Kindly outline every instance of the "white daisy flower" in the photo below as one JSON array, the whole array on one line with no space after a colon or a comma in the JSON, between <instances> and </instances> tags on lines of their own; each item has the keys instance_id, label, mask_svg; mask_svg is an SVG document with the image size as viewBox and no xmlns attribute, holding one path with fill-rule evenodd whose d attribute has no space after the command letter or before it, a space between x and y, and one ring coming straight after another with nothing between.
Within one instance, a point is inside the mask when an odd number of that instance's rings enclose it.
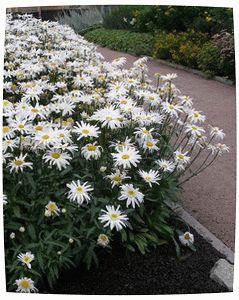
<instances>
[{"instance_id":1,"label":"white daisy flower","mask_svg":"<svg viewBox=\"0 0 239 300\"><path fill-rule=\"evenodd\" d=\"M166 75L161 75L160 78L164 81L171 81L176 78L178 77L176 73L169 73Z\"/></svg>"},{"instance_id":2,"label":"white daisy flower","mask_svg":"<svg viewBox=\"0 0 239 300\"><path fill-rule=\"evenodd\" d=\"M139 162L141 158L141 156L137 150L135 148L131 147L124 147L120 150L121 149L117 149L118 153L114 153L112 154L114 161L115 166L123 166L123 168L130 168L132 164L135 168Z\"/></svg>"},{"instance_id":3,"label":"white daisy flower","mask_svg":"<svg viewBox=\"0 0 239 300\"><path fill-rule=\"evenodd\" d=\"M34 259L34 255L30 252L26 252L25 254L21 253L17 256L18 260L20 260L23 264L27 264L26 265L30 270L31 268L31 263Z\"/></svg>"},{"instance_id":4,"label":"white daisy flower","mask_svg":"<svg viewBox=\"0 0 239 300\"><path fill-rule=\"evenodd\" d=\"M157 160L156 163L160 168L161 170L162 168L163 172L172 172L175 168L175 167L174 163L164 159L159 159L161 160Z\"/></svg>"},{"instance_id":5,"label":"white daisy flower","mask_svg":"<svg viewBox=\"0 0 239 300\"><path fill-rule=\"evenodd\" d=\"M190 133L194 136L200 136L206 131L203 128L198 126L194 124L186 124L186 128L185 131L186 133Z\"/></svg>"},{"instance_id":6,"label":"white daisy flower","mask_svg":"<svg viewBox=\"0 0 239 300\"><path fill-rule=\"evenodd\" d=\"M55 150L50 150L46 151L46 152L43 156L43 160L48 163L49 163L51 167L52 165L57 167L59 171L66 168L66 167L71 163L69 162L72 158L69 154L62 152L58 150L54 149Z\"/></svg>"},{"instance_id":7,"label":"white daisy flower","mask_svg":"<svg viewBox=\"0 0 239 300\"><path fill-rule=\"evenodd\" d=\"M188 96L179 96L178 98L182 101L180 101L182 105L185 105L187 107L192 107L193 103L193 98L192 98Z\"/></svg>"},{"instance_id":8,"label":"white daisy flower","mask_svg":"<svg viewBox=\"0 0 239 300\"><path fill-rule=\"evenodd\" d=\"M173 116L178 117L178 113L181 112L182 112L182 106L180 106L180 105L167 102L163 102L162 104L163 108L163 111L167 113L171 116Z\"/></svg>"},{"instance_id":9,"label":"white daisy flower","mask_svg":"<svg viewBox=\"0 0 239 300\"><path fill-rule=\"evenodd\" d=\"M55 215L59 216L60 210L55 202L51 201L50 200L46 206L45 205L46 210L51 214L48 215L57 214Z\"/></svg>"},{"instance_id":10,"label":"white daisy flower","mask_svg":"<svg viewBox=\"0 0 239 300\"><path fill-rule=\"evenodd\" d=\"M192 234L189 232L185 232L184 234L180 235L179 234L179 239L181 243L185 246L189 246L191 242L192 245L194 242L194 238L193 234Z\"/></svg>"},{"instance_id":11,"label":"white daisy flower","mask_svg":"<svg viewBox=\"0 0 239 300\"><path fill-rule=\"evenodd\" d=\"M217 128L219 127L214 127L210 126L210 136L212 137L216 137L222 139L225 137L225 134L222 129Z\"/></svg>"},{"instance_id":12,"label":"white daisy flower","mask_svg":"<svg viewBox=\"0 0 239 300\"><path fill-rule=\"evenodd\" d=\"M15 135L14 131L8 126L3 126L2 129L2 134L4 139L10 139L14 137Z\"/></svg>"},{"instance_id":13,"label":"white daisy flower","mask_svg":"<svg viewBox=\"0 0 239 300\"><path fill-rule=\"evenodd\" d=\"M103 234L100 234L98 237L97 241L97 245L99 245L103 247L103 248L107 247L109 243L109 239L107 235Z\"/></svg>"},{"instance_id":14,"label":"white daisy flower","mask_svg":"<svg viewBox=\"0 0 239 300\"><path fill-rule=\"evenodd\" d=\"M188 109L190 110L186 111L188 113L189 119L191 122L195 123L200 122L198 123L203 123L205 121L206 117L203 115L202 115L200 111L197 111L193 109Z\"/></svg>"},{"instance_id":15,"label":"white daisy flower","mask_svg":"<svg viewBox=\"0 0 239 300\"><path fill-rule=\"evenodd\" d=\"M8 166L10 169L10 174L13 171L18 172L20 170L22 173L23 171L23 169L27 167L31 169L33 169L32 165L34 164L30 162L26 162L25 159L27 155L27 154L24 155L22 154L21 153L19 157L15 157L15 159L11 160L8 165Z\"/></svg>"},{"instance_id":16,"label":"white daisy flower","mask_svg":"<svg viewBox=\"0 0 239 300\"><path fill-rule=\"evenodd\" d=\"M148 183L150 187L152 187L152 183L158 184L159 185L158 181L161 179L159 175L159 172L154 170L151 170L147 172L145 171L139 170L139 175L142 177L144 181Z\"/></svg>"},{"instance_id":17,"label":"white daisy flower","mask_svg":"<svg viewBox=\"0 0 239 300\"><path fill-rule=\"evenodd\" d=\"M221 155L226 152L229 152L229 147L224 144L219 143L215 145L217 150L219 151L219 155Z\"/></svg>"},{"instance_id":18,"label":"white daisy flower","mask_svg":"<svg viewBox=\"0 0 239 300\"><path fill-rule=\"evenodd\" d=\"M189 152L182 153L181 149L178 149L180 150L176 150L174 153L175 155L175 159L176 163L181 164L188 163L190 161L190 157L185 155Z\"/></svg>"},{"instance_id":19,"label":"white daisy flower","mask_svg":"<svg viewBox=\"0 0 239 300\"><path fill-rule=\"evenodd\" d=\"M71 190L68 193L68 199L73 202L77 202L80 206L85 200L87 204L90 201L90 197L89 192L93 191L93 188L87 183L89 182L81 183L80 180L76 180L78 181L73 181L69 184L65 185Z\"/></svg>"},{"instance_id":20,"label":"white daisy flower","mask_svg":"<svg viewBox=\"0 0 239 300\"><path fill-rule=\"evenodd\" d=\"M93 159L97 160L101 155L101 151L99 150L103 147L96 145L96 142L92 143L90 143L83 147L82 146L81 153L87 161L88 160Z\"/></svg>"},{"instance_id":21,"label":"white daisy flower","mask_svg":"<svg viewBox=\"0 0 239 300\"><path fill-rule=\"evenodd\" d=\"M51 129L47 129L49 130L41 131L39 130L36 135L35 138L36 145L41 145L46 147L47 146L52 146L57 143L57 138L55 132Z\"/></svg>"},{"instance_id":22,"label":"white daisy flower","mask_svg":"<svg viewBox=\"0 0 239 300\"><path fill-rule=\"evenodd\" d=\"M119 205L115 210L114 206L107 205L105 210L102 209L101 211L102 213L98 219L99 219L101 223L105 223L104 226L105 227L109 226L112 231L114 227L117 231L119 231L125 227L126 227L126 222L128 219L127 215L122 213L119 208L121 207Z\"/></svg>"},{"instance_id":23,"label":"white daisy flower","mask_svg":"<svg viewBox=\"0 0 239 300\"><path fill-rule=\"evenodd\" d=\"M126 205L126 207L129 207L131 204L134 209L136 204L138 207L143 201L144 197L143 193L139 192L139 189L134 187L132 184L126 184L121 186L121 194L118 200L127 200Z\"/></svg>"},{"instance_id":24,"label":"white daisy flower","mask_svg":"<svg viewBox=\"0 0 239 300\"><path fill-rule=\"evenodd\" d=\"M98 121L102 123L102 127L106 127L106 126L111 129L115 129L121 127L122 125L122 116L119 109L116 109L112 106L110 106L105 108L97 110L91 117L91 121L92 120Z\"/></svg>"},{"instance_id":25,"label":"white daisy flower","mask_svg":"<svg viewBox=\"0 0 239 300\"><path fill-rule=\"evenodd\" d=\"M131 177L127 176L125 172L121 172L120 170L116 170L114 173L110 173L112 174L105 176L111 180L112 189L115 186L117 186L121 184L124 179L129 178Z\"/></svg>"},{"instance_id":26,"label":"white daisy flower","mask_svg":"<svg viewBox=\"0 0 239 300\"><path fill-rule=\"evenodd\" d=\"M34 285L34 281L30 278L24 277L22 278L21 278L15 281L16 286L17 284L17 288L16 292L20 292L23 293L21 292L27 293L36 292L38 291L36 287Z\"/></svg>"},{"instance_id":27,"label":"white daisy flower","mask_svg":"<svg viewBox=\"0 0 239 300\"><path fill-rule=\"evenodd\" d=\"M76 133L78 136L77 140L80 140L82 138L93 137L97 138L99 135L100 131L98 127L93 125L88 124L82 121L81 122L81 123L76 122L76 125L78 126L74 126L74 129L72 131Z\"/></svg>"},{"instance_id":28,"label":"white daisy flower","mask_svg":"<svg viewBox=\"0 0 239 300\"><path fill-rule=\"evenodd\" d=\"M147 151L151 152L159 150L159 148L156 144L158 143L158 140L154 139L150 139L152 140L145 140L143 144L143 148L145 151L149 150Z\"/></svg>"},{"instance_id":29,"label":"white daisy flower","mask_svg":"<svg viewBox=\"0 0 239 300\"><path fill-rule=\"evenodd\" d=\"M140 140L140 142L145 141L151 140L152 138L152 134L154 130L154 128L148 129L147 130L144 126L143 128L139 127L140 128L136 128L136 130L134 132L136 138Z\"/></svg>"}]
</instances>

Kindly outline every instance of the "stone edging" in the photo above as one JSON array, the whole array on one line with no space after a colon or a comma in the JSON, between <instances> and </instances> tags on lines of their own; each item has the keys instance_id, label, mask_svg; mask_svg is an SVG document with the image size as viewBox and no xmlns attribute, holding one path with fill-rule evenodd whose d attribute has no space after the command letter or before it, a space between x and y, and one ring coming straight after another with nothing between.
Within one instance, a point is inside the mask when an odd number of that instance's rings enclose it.
<instances>
[{"instance_id":1,"label":"stone edging","mask_svg":"<svg viewBox=\"0 0 239 300\"><path fill-rule=\"evenodd\" d=\"M231 263L234 264L234 252L228 247L219 239L205 227L200 223L192 216L187 212L183 209L181 205L167 201L165 201L166 205L170 208L181 218L193 228L206 240L219 252L223 255L224 255L227 260Z\"/></svg>"},{"instance_id":2,"label":"stone edging","mask_svg":"<svg viewBox=\"0 0 239 300\"><path fill-rule=\"evenodd\" d=\"M190 73L195 74L204 78L205 80L206 78L203 72L195 69L192 69L188 67L174 63L167 61L168 60L157 59L150 56L146 56L147 57L152 61L156 61L162 64L172 67L176 69L183 70ZM226 77L215 76L207 80L214 80L222 83L225 84L233 86L234 85L233 81L230 80L225 78ZM142 55L141 55L139 56L142 57L146 57Z\"/></svg>"}]
</instances>

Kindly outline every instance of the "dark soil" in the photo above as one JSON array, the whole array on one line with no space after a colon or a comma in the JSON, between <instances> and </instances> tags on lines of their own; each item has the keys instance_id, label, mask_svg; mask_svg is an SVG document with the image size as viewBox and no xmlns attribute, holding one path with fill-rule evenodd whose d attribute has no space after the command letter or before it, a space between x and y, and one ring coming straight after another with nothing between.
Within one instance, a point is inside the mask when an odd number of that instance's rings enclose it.
<instances>
[{"instance_id":1,"label":"dark soil","mask_svg":"<svg viewBox=\"0 0 239 300\"><path fill-rule=\"evenodd\" d=\"M113 249L111 254L103 249L99 258L100 263L98 268L93 267L88 272L84 266L62 273L53 291L49 291L49 293L60 294L78 294L101 295L140 295L144 294L151 295L165 294L204 293L213 293L224 292L228 291L209 278L210 271L216 261L223 256L219 253L206 241L192 229L191 230L195 239L196 252L184 248L181 254L181 260L177 259L174 245L165 245L155 249L143 256L139 253L130 253L127 257L122 249L117 244Z\"/></svg>"}]
</instances>

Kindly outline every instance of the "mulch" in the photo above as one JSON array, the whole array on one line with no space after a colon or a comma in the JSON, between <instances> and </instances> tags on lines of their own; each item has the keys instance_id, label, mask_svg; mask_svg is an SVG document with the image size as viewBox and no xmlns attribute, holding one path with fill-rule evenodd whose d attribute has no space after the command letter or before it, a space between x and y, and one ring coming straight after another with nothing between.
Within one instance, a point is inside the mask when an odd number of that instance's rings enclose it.
<instances>
[{"instance_id":1,"label":"mulch","mask_svg":"<svg viewBox=\"0 0 239 300\"><path fill-rule=\"evenodd\" d=\"M67 271L62 273L53 291L49 291L49 293L58 294L106 295L148 295L171 294L211 293L227 292L226 289L209 278L210 270L218 259L224 257L212 247L212 246L192 229L189 230L194 234L195 241L196 253L185 247L181 252L181 260L177 259L174 245L165 245L151 250L151 252L144 255L135 252L126 256L119 244L113 245L112 253L103 249L99 252L99 264L98 268L94 266L88 271L83 265L78 268ZM183 226L186 232L188 228Z\"/></svg>"}]
</instances>

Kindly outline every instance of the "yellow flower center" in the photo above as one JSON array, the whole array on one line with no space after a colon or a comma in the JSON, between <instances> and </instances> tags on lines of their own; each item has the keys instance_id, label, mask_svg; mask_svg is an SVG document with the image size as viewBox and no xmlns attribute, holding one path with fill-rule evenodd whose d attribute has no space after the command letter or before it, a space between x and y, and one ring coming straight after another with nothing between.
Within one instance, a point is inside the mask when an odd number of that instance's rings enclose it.
<instances>
[{"instance_id":1,"label":"yellow flower center","mask_svg":"<svg viewBox=\"0 0 239 300\"><path fill-rule=\"evenodd\" d=\"M199 128L196 126L192 126L192 130L197 130Z\"/></svg>"},{"instance_id":2,"label":"yellow flower center","mask_svg":"<svg viewBox=\"0 0 239 300\"><path fill-rule=\"evenodd\" d=\"M151 176L147 176L145 177L146 181L151 181L152 179L152 177Z\"/></svg>"},{"instance_id":3,"label":"yellow flower center","mask_svg":"<svg viewBox=\"0 0 239 300\"><path fill-rule=\"evenodd\" d=\"M146 129L141 130L144 132L142 133L149 134L149 131Z\"/></svg>"},{"instance_id":4,"label":"yellow flower center","mask_svg":"<svg viewBox=\"0 0 239 300\"><path fill-rule=\"evenodd\" d=\"M19 160L15 160L15 165L17 166L21 166L24 162L25 161Z\"/></svg>"},{"instance_id":5,"label":"yellow flower center","mask_svg":"<svg viewBox=\"0 0 239 300\"><path fill-rule=\"evenodd\" d=\"M57 152L53 152L51 155L51 157L55 159L59 159L61 155L61 154Z\"/></svg>"},{"instance_id":6,"label":"yellow flower center","mask_svg":"<svg viewBox=\"0 0 239 300\"><path fill-rule=\"evenodd\" d=\"M83 187L82 186L78 186L76 189L77 194L78 193L82 193L83 191Z\"/></svg>"},{"instance_id":7,"label":"yellow flower center","mask_svg":"<svg viewBox=\"0 0 239 300\"><path fill-rule=\"evenodd\" d=\"M60 133L59 136L60 138L64 138L66 136L62 133Z\"/></svg>"},{"instance_id":8,"label":"yellow flower center","mask_svg":"<svg viewBox=\"0 0 239 300\"><path fill-rule=\"evenodd\" d=\"M128 193L129 197L130 195L131 197L136 195L136 191L134 190L129 190Z\"/></svg>"},{"instance_id":9,"label":"yellow flower center","mask_svg":"<svg viewBox=\"0 0 239 300\"><path fill-rule=\"evenodd\" d=\"M107 116L106 119L107 121L111 121L112 119L112 117L111 116Z\"/></svg>"},{"instance_id":10,"label":"yellow flower center","mask_svg":"<svg viewBox=\"0 0 239 300\"><path fill-rule=\"evenodd\" d=\"M27 264L31 262L31 258L28 256L24 256L23 258L23 262Z\"/></svg>"},{"instance_id":11,"label":"yellow flower center","mask_svg":"<svg viewBox=\"0 0 239 300\"><path fill-rule=\"evenodd\" d=\"M199 118L199 114L198 113L194 113L193 116L197 118L198 116Z\"/></svg>"},{"instance_id":12,"label":"yellow flower center","mask_svg":"<svg viewBox=\"0 0 239 300\"><path fill-rule=\"evenodd\" d=\"M190 236L189 233L186 233L184 236L185 241L186 240L190 240Z\"/></svg>"},{"instance_id":13,"label":"yellow flower center","mask_svg":"<svg viewBox=\"0 0 239 300\"><path fill-rule=\"evenodd\" d=\"M102 234L99 236L100 240L101 240L105 242L106 241L108 241L108 237L106 235Z\"/></svg>"},{"instance_id":14,"label":"yellow flower center","mask_svg":"<svg viewBox=\"0 0 239 300\"><path fill-rule=\"evenodd\" d=\"M89 134L91 132L87 129L83 129L82 132L84 134Z\"/></svg>"},{"instance_id":15,"label":"yellow flower center","mask_svg":"<svg viewBox=\"0 0 239 300\"><path fill-rule=\"evenodd\" d=\"M121 100L120 103L123 104L127 104L128 103L127 100Z\"/></svg>"},{"instance_id":16,"label":"yellow flower center","mask_svg":"<svg viewBox=\"0 0 239 300\"><path fill-rule=\"evenodd\" d=\"M11 104L10 103L9 101L4 101L3 104L3 106L7 106Z\"/></svg>"},{"instance_id":17,"label":"yellow flower center","mask_svg":"<svg viewBox=\"0 0 239 300\"><path fill-rule=\"evenodd\" d=\"M178 153L177 158L182 159L184 159L185 155L183 154L179 154Z\"/></svg>"},{"instance_id":18,"label":"yellow flower center","mask_svg":"<svg viewBox=\"0 0 239 300\"><path fill-rule=\"evenodd\" d=\"M50 138L49 135L43 135L42 138L44 140L48 140Z\"/></svg>"},{"instance_id":19,"label":"yellow flower center","mask_svg":"<svg viewBox=\"0 0 239 300\"><path fill-rule=\"evenodd\" d=\"M5 134L9 132L9 127L4 126L3 129L3 133Z\"/></svg>"},{"instance_id":20,"label":"yellow flower center","mask_svg":"<svg viewBox=\"0 0 239 300\"><path fill-rule=\"evenodd\" d=\"M57 204L56 206L55 202L50 202L49 204L48 202L47 208L49 211L53 211L57 209Z\"/></svg>"},{"instance_id":21,"label":"yellow flower center","mask_svg":"<svg viewBox=\"0 0 239 300\"><path fill-rule=\"evenodd\" d=\"M19 123L18 128L22 129L26 127L23 125L23 124L20 124Z\"/></svg>"},{"instance_id":22,"label":"yellow flower center","mask_svg":"<svg viewBox=\"0 0 239 300\"><path fill-rule=\"evenodd\" d=\"M117 220L119 216L118 214L114 213L113 212L110 216L111 220Z\"/></svg>"},{"instance_id":23,"label":"yellow flower center","mask_svg":"<svg viewBox=\"0 0 239 300\"><path fill-rule=\"evenodd\" d=\"M130 158L131 157L127 154L124 154L120 157L125 160L126 160Z\"/></svg>"},{"instance_id":24,"label":"yellow flower center","mask_svg":"<svg viewBox=\"0 0 239 300\"><path fill-rule=\"evenodd\" d=\"M111 179L116 182L121 182L122 180L121 176L120 175L116 175Z\"/></svg>"},{"instance_id":25,"label":"yellow flower center","mask_svg":"<svg viewBox=\"0 0 239 300\"><path fill-rule=\"evenodd\" d=\"M151 96L150 95L149 100L154 101L155 99L155 97Z\"/></svg>"},{"instance_id":26,"label":"yellow flower center","mask_svg":"<svg viewBox=\"0 0 239 300\"><path fill-rule=\"evenodd\" d=\"M36 127L35 125L35 130L40 131L44 128L42 127L44 126L38 125Z\"/></svg>"},{"instance_id":27,"label":"yellow flower center","mask_svg":"<svg viewBox=\"0 0 239 300\"><path fill-rule=\"evenodd\" d=\"M87 150L90 151L95 151L97 148L98 147L92 144L88 144L90 145L87 145Z\"/></svg>"},{"instance_id":28,"label":"yellow flower center","mask_svg":"<svg viewBox=\"0 0 239 300\"><path fill-rule=\"evenodd\" d=\"M10 145L11 143L12 145L12 141L10 140L6 140L6 144Z\"/></svg>"},{"instance_id":29,"label":"yellow flower center","mask_svg":"<svg viewBox=\"0 0 239 300\"><path fill-rule=\"evenodd\" d=\"M20 284L21 288L26 289L30 288L30 284L29 281L24 279L25 280L22 280Z\"/></svg>"},{"instance_id":30,"label":"yellow flower center","mask_svg":"<svg viewBox=\"0 0 239 300\"><path fill-rule=\"evenodd\" d=\"M40 112L39 111L37 108L33 108L32 107L31 112L36 113Z\"/></svg>"},{"instance_id":31,"label":"yellow flower center","mask_svg":"<svg viewBox=\"0 0 239 300\"><path fill-rule=\"evenodd\" d=\"M154 143L149 141L147 143L146 141L146 146L150 148L154 146Z\"/></svg>"}]
</instances>

